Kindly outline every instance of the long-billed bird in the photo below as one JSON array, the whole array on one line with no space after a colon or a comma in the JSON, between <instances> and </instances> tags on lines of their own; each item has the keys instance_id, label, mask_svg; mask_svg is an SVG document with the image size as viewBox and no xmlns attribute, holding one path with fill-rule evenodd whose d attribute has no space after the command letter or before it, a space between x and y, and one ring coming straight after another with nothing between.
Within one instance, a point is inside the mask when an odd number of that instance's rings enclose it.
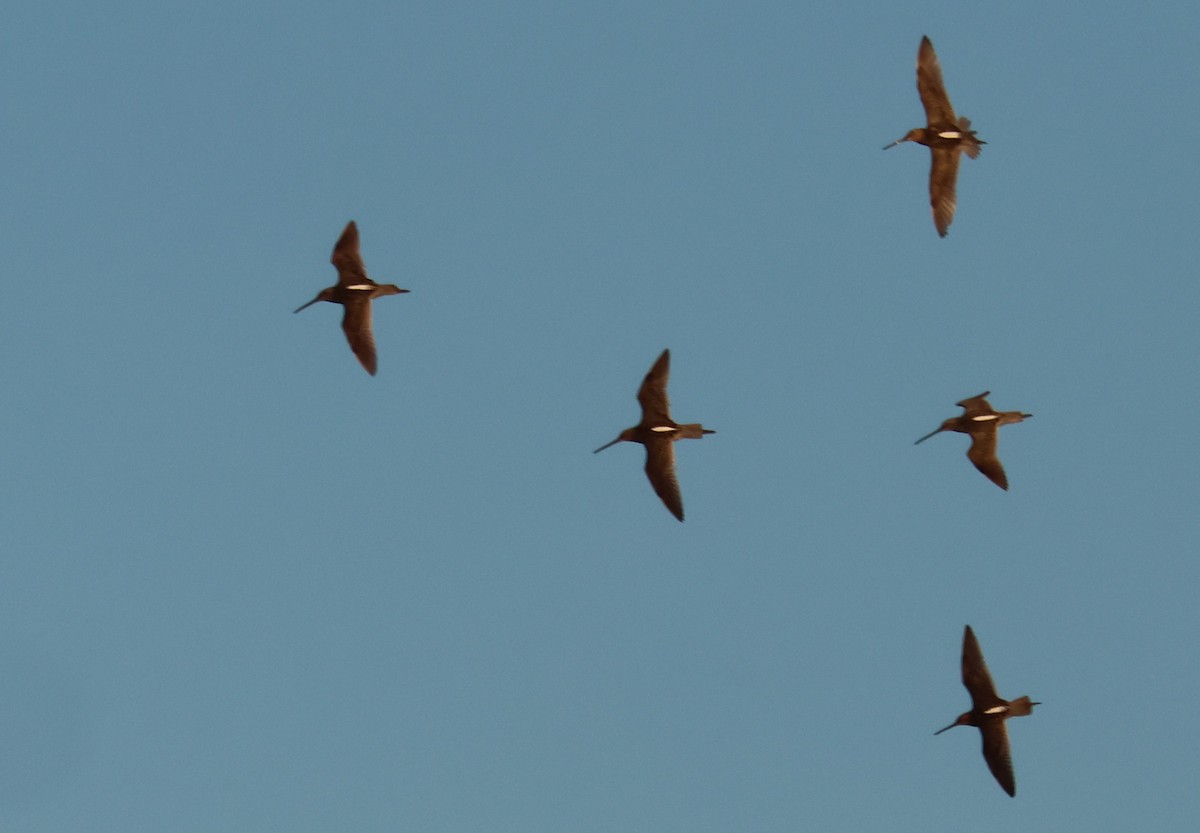
<instances>
[{"instance_id":1,"label":"long-billed bird","mask_svg":"<svg viewBox=\"0 0 1200 833\"><path fill-rule=\"evenodd\" d=\"M966 454L976 468L1004 491L1008 489L1007 477L996 452L998 429L1002 425L1020 422L1034 415L1017 411L1005 412L996 412L985 399L991 392L986 391L979 395L955 403L964 409L964 415L945 420L939 428L917 440L914 444L918 444L939 433L949 431L968 434L973 439Z\"/></svg>"},{"instance_id":2,"label":"long-billed bird","mask_svg":"<svg viewBox=\"0 0 1200 833\"><path fill-rule=\"evenodd\" d=\"M378 284L368 278L360 252L359 236L356 224L352 219L347 225L332 251L331 262L338 270L338 283L321 291L313 300L296 309L296 313L320 301L342 304L344 308L342 327L352 351L369 374L375 376L377 367L376 349L372 329L371 301L377 297L410 292L391 284Z\"/></svg>"},{"instance_id":3,"label":"long-billed bird","mask_svg":"<svg viewBox=\"0 0 1200 833\"><path fill-rule=\"evenodd\" d=\"M1003 789L1011 796L1015 796L1016 788L1006 724L1007 718L1031 715L1033 706L1040 705L1025 695L1010 702L999 697L985 662L977 638L968 624L964 632L962 654L962 680L971 697L972 709L960 715L952 724L937 731L935 735L961 725L978 727L981 733L983 756L992 774Z\"/></svg>"},{"instance_id":4,"label":"long-billed bird","mask_svg":"<svg viewBox=\"0 0 1200 833\"><path fill-rule=\"evenodd\" d=\"M916 69L918 92L926 113L927 127L912 129L903 137L887 145L884 150L904 142L914 141L931 148L931 162L929 190L934 224L940 236L945 237L956 212L956 182L960 155L965 152L972 159L977 157L984 142L978 139L969 119L956 116L945 88L939 61L931 41L926 37L922 38L918 53Z\"/></svg>"},{"instance_id":5,"label":"long-billed bird","mask_svg":"<svg viewBox=\"0 0 1200 833\"><path fill-rule=\"evenodd\" d=\"M617 438L594 451L598 453L622 441L638 442L644 445L646 452L645 472L656 493L672 514L680 521L684 520L683 504L675 469L674 452L674 440L700 438L715 431L703 428L701 424L678 424L672 420L667 392L670 362L670 350L664 350L643 380L637 395L642 411L641 423L621 432Z\"/></svg>"}]
</instances>

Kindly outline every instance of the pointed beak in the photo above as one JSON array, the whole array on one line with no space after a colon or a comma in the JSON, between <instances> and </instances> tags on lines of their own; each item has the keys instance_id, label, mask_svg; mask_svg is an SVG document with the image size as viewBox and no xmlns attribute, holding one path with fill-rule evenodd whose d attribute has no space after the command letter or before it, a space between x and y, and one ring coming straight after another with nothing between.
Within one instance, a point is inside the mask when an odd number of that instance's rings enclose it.
<instances>
[{"instance_id":1,"label":"pointed beak","mask_svg":"<svg viewBox=\"0 0 1200 833\"><path fill-rule=\"evenodd\" d=\"M316 303L321 298L317 297L298 308L293 313L297 313L310 306Z\"/></svg>"},{"instance_id":2,"label":"pointed beak","mask_svg":"<svg viewBox=\"0 0 1200 833\"><path fill-rule=\"evenodd\" d=\"M898 139L883 147L884 150L889 149L905 141L906 139L902 138Z\"/></svg>"},{"instance_id":3,"label":"pointed beak","mask_svg":"<svg viewBox=\"0 0 1200 833\"><path fill-rule=\"evenodd\" d=\"M934 733L935 736L940 734L960 724L956 722L939 730Z\"/></svg>"},{"instance_id":4,"label":"pointed beak","mask_svg":"<svg viewBox=\"0 0 1200 833\"><path fill-rule=\"evenodd\" d=\"M946 429L940 427L939 428L922 437L914 442L914 444L918 444L941 432Z\"/></svg>"},{"instance_id":5,"label":"pointed beak","mask_svg":"<svg viewBox=\"0 0 1200 833\"><path fill-rule=\"evenodd\" d=\"M616 444L622 440L619 436L618 438L594 450L594 454L604 450Z\"/></svg>"}]
</instances>

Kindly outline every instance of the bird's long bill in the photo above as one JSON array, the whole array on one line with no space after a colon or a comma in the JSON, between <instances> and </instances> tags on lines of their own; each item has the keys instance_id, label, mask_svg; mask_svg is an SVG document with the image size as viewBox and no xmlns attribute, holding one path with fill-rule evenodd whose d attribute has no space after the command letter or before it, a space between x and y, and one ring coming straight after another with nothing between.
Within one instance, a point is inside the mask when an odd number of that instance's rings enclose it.
<instances>
[{"instance_id":1,"label":"bird's long bill","mask_svg":"<svg viewBox=\"0 0 1200 833\"><path fill-rule=\"evenodd\" d=\"M593 453L598 453L616 444L622 440L619 436L618 438L606 444L595 450Z\"/></svg>"},{"instance_id":2,"label":"bird's long bill","mask_svg":"<svg viewBox=\"0 0 1200 833\"><path fill-rule=\"evenodd\" d=\"M922 437L914 442L914 444L919 444L924 441L937 434L942 432L944 430L941 426L939 428Z\"/></svg>"},{"instance_id":3,"label":"bird's long bill","mask_svg":"<svg viewBox=\"0 0 1200 833\"><path fill-rule=\"evenodd\" d=\"M940 734L958 725L957 721L939 730L934 733L935 736Z\"/></svg>"},{"instance_id":4,"label":"bird's long bill","mask_svg":"<svg viewBox=\"0 0 1200 833\"><path fill-rule=\"evenodd\" d=\"M904 138L900 138L883 147L884 150L889 149L899 144L904 142L905 140Z\"/></svg>"},{"instance_id":5,"label":"bird's long bill","mask_svg":"<svg viewBox=\"0 0 1200 833\"><path fill-rule=\"evenodd\" d=\"M318 296L295 310L294 309L294 313L297 313L321 300Z\"/></svg>"}]
</instances>

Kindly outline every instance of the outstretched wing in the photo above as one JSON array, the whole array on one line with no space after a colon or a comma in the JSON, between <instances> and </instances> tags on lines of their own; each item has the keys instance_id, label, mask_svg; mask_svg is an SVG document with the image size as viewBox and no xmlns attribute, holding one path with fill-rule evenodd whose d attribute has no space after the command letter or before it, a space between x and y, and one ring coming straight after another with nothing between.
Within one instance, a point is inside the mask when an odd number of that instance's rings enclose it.
<instances>
[{"instance_id":1,"label":"outstretched wing","mask_svg":"<svg viewBox=\"0 0 1200 833\"><path fill-rule=\"evenodd\" d=\"M984 423L985 429L971 432L972 442L967 452L967 456L974 466L990 480L1004 490L1008 489L1007 477L996 451L998 435L998 419L988 423Z\"/></svg>"},{"instance_id":2,"label":"outstretched wing","mask_svg":"<svg viewBox=\"0 0 1200 833\"><path fill-rule=\"evenodd\" d=\"M926 113L928 126L956 124L956 117L945 89L939 60L931 42L927 36L922 38L917 59L917 83L919 95Z\"/></svg>"},{"instance_id":3,"label":"outstretched wing","mask_svg":"<svg viewBox=\"0 0 1200 833\"><path fill-rule=\"evenodd\" d=\"M987 720L979 727L982 735L982 752L989 769L1002 788L1011 796L1015 796L1015 780L1005 719L1000 718Z\"/></svg>"},{"instance_id":4,"label":"outstretched wing","mask_svg":"<svg viewBox=\"0 0 1200 833\"><path fill-rule=\"evenodd\" d=\"M644 379L637 395L643 413L642 424L651 427L664 424L673 425L670 414L670 406L667 392L670 364L670 354L668 349L663 351Z\"/></svg>"},{"instance_id":5,"label":"outstretched wing","mask_svg":"<svg viewBox=\"0 0 1200 833\"><path fill-rule=\"evenodd\" d=\"M367 276L360 252L359 236L356 224L353 220L348 223L333 250L331 257L331 262L338 271L338 282L340 286L348 286L358 284L374 284Z\"/></svg>"},{"instance_id":6,"label":"outstretched wing","mask_svg":"<svg viewBox=\"0 0 1200 833\"><path fill-rule=\"evenodd\" d=\"M361 299L347 299L344 303L344 312L342 327L352 351L369 374L375 375L377 367L376 348L372 330L372 314L369 296Z\"/></svg>"},{"instance_id":7,"label":"outstretched wing","mask_svg":"<svg viewBox=\"0 0 1200 833\"><path fill-rule=\"evenodd\" d=\"M656 493L672 514L680 521L685 520L680 489L675 470L674 442L669 435L659 437L652 437L644 443L646 450L646 459L645 470L648 478Z\"/></svg>"},{"instance_id":8,"label":"outstretched wing","mask_svg":"<svg viewBox=\"0 0 1200 833\"><path fill-rule=\"evenodd\" d=\"M971 627L966 625L964 632L962 655L962 680L972 699L973 709L981 711L1003 704L996 691L977 639Z\"/></svg>"},{"instance_id":9,"label":"outstretched wing","mask_svg":"<svg viewBox=\"0 0 1200 833\"><path fill-rule=\"evenodd\" d=\"M945 237L956 212L956 184L960 155L960 147L931 147L930 197L933 220L940 237Z\"/></svg>"}]
</instances>

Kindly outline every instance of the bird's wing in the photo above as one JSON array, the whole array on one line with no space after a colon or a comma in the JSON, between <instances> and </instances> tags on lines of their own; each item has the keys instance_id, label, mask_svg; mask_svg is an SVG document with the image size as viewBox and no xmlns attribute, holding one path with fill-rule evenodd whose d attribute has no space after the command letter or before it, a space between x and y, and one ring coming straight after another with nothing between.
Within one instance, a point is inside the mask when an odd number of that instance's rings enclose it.
<instances>
[{"instance_id":1,"label":"bird's wing","mask_svg":"<svg viewBox=\"0 0 1200 833\"><path fill-rule=\"evenodd\" d=\"M956 405L963 408L969 416L971 411L977 411L985 413L995 413L986 398L990 393L990 391L986 391L976 396L965 399L956 403Z\"/></svg>"},{"instance_id":2,"label":"bird's wing","mask_svg":"<svg viewBox=\"0 0 1200 833\"><path fill-rule=\"evenodd\" d=\"M368 298L349 299L344 302L343 330L353 352L370 375L376 375L377 361L375 342L373 337L371 304Z\"/></svg>"},{"instance_id":3,"label":"bird's wing","mask_svg":"<svg viewBox=\"0 0 1200 833\"><path fill-rule=\"evenodd\" d=\"M643 414L642 424L651 427L662 424L674 425L670 415L670 406L667 391L670 363L670 351L665 349L645 377L637 395Z\"/></svg>"},{"instance_id":4,"label":"bird's wing","mask_svg":"<svg viewBox=\"0 0 1200 833\"><path fill-rule=\"evenodd\" d=\"M969 624L964 631L962 655L962 680L972 699L973 708L982 711L1004 703L997 694L978 641Z\"/></svg>"},{"instance_id":5,"label":"bird's wing","mask_svg":"<svg viewBox=\"0 0 1200 833\"><path fill-rule=\"evenodd\" d=\"M670 436L653 437L645 442L646 454L645 472L657 495L676 518L680 521L685 520L680 489L675 470L674 443Z\"/></svg>"},{"instance_id":6,"label":"bird's wing","mask_svg":"<svg viewBox=\"0 0 1200 833\"><path fill-rule=\"evenodd\" d=\"M928 126L956 124L956 117L945 88L939 60L933 46L928 37L923 37L918 53L917 66L917 83L919 95L925 110Z\"/></svg>"},{"instance_id":7,"label":"bird's wing","mask_svg":"<svg viewBox=\"0 0 1200 833\"><path fill-rule=\"evenodd\" d=\"M346 286L365 283L374 284L367 276L360 252L359 235L355 221L350 221L345 228L341 236L335 245L331 257L331 262L338 271L339 285Z\"/></svg>"},{"instance_id":8,"label":"bird's wing","mask_svg":"<svg viewBox=\"0 0 1200 833\"><path fill-rule=\"evenodd\" d=\"M940 236L945 237L956 212L956 184L960 155L960 148L931 147L931 163L929 188L932 213L935 226Z\"/></svg>"},{"instance_id":9,"label":"bird's wing","mask_svg":"<svg viewBox=\"0 0 1200 833\"><path fill-rule=\"evenodd\" d=\"M974 466L990 480L1004 490L1008 490L1008 482L1005 472L996 452L998 433L998 421L993 421L989 423L982 423L987 427L971 433L972 441L971 445L967 452L967 456Z\"/></svg>"},{"instance_id":10,"label":"bird's wing","mask_svg":"<svg viewBox=\"0 0 1200 833\"><path fill-rule=\"evenodd\" d=\"M1011 796L1015 796L1015 780L1005 719L995 719L985 721L980 727L982 738L982 752L989 769L1002 788Z\"/></svg>"}]
</instances>

